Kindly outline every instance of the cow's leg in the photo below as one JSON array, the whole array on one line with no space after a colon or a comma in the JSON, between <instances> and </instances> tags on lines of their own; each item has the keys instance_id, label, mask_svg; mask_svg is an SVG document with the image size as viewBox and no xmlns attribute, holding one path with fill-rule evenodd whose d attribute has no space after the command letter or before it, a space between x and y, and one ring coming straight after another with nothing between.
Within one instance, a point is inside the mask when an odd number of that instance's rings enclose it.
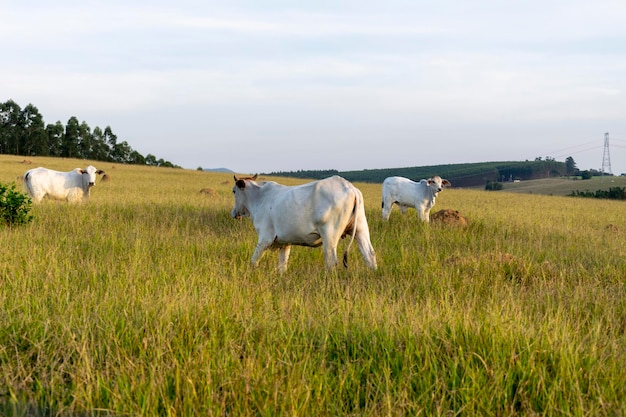
<instances>
[{"instance_id":1,"label":"cow's leg","mask_svg":"<svg viewBox=\"0 0 626 417\"><path fill-rule=\"evenodd\" d=\"M279 255L278 270L280 273L284 273L287 269L287 265L290 253L291 248L290 244L289 246L286 246L279 249Z\"/></svg>"},{"instance_id":2,"label":"cow's leg","mask_svg":"<svg viewBox=\"0 0 626 417\"><path fill-rule=\"evenodd\" d=\"M33 194L31 194L29 189L29 193L33 202L36 203L41 203L46 195L46 194L47 193L36 190L31 193Z\"/></svg>"},{"instance_id":3,"label":"cow's leg","mask_svg":"<svg viewBox=\"0 0 626 417\"><path fill-rule=\"evenodd\" d=\"M327 269L332 269L337 266L338 262L337 251L337 244L327 244L326 241L323 245L324 256Z\"/></svg>"},{"instance_id":4,"label":"cow's leg","mask_svg":"<svg viewBox=\"0 0 626 417\"><path fill-rule=\"evenodd\" d=\"M328 228L325 230L320 230L320 234L322 238L322 245L326 267L331 269L337 266L338 262L337 251L338 243L340 239L340 235L336 232L337 228L333 232L333 228Z\"/></svg>"},{"instance_id":5,"label":"cow's leg","mask_svg":"<svg viewBox=\"0 0 626 417\"><path fill-rule=\"evenodd\" d=\"M393 202L389 201L383 201L382 208L382 218L385 222L389 219L392 207L393 207Z\"/></svg>"},{"instance_id":6,"label":"cow's leg","mask_svg":"<svg viewBox=\"0 0 626 417\"><path fill-rule=\"evenodd\" d=\"M259 239L251 260L253 266L257 268L259 261L262 257L265 252L270 246L272 242L266 242L260 239Z\"/></svg>"}]
</instances>

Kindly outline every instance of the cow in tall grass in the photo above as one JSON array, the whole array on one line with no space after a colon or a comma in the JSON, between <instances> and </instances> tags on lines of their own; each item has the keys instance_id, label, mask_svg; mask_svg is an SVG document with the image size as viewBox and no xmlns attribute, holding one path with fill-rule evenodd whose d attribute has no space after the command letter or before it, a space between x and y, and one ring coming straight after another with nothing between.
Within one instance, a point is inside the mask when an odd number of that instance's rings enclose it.
<instances>
[{"instance_id":1,"label":"cow in tall grass","mask_svg":"<svg viewBox=\"0 0 626 417\"><path fill-rule=\"evenodd\" d=\"M337 250L339 239L350 235L350 241L343 256L343 264L347 267L348 250L355 238L366 264L373 269L377 268L375 253L371 243L369 229L365 213L363 196L360 190L342 177L336 176L298 186L287 186L272 182L256 182L257 175L253 177L243 178L234 177L235 183L233 190L235 201L231 214L233 218L250 217L258 234L258 242L252 257L252 263L255 267L266 250L276 248L279 252L278 270L282 273L286 271L292 245L315 247L323 246L326 268L331 269L338 265Z\"/></svg>"},{"instance_id":2,"label":"cow in tall grass","mask_svg":"<svg viewBox=\"0 0 626 417\"><path fill-rule=\"evenodd\" d=\"M388 220L394 203L398 205L402 214L405 214L408 208L415 208L418 212L419 218L425 222L429 222L431 209L434 205L437 196L444 186L452 186L449 181L438 176L427 179L423 179L418 182L413 181L407 178L395 176L386 178L383 182L382 191L382 217L384 221Z\"/></svg>"},{"instance_id":3,"label":"cow in tall grass","mask_svg":"<svg viewBox=\"0 0 626 417\"><path fill-rule=\"evenodd\" d=\"M90 194L90 190L95 184L97 176L105 172L90 165L84 169L78 168L68 172L62 172L40 167L32 169L26 172L24 176L24 180L25 186L29 194L35 203L40 203L44 197L55 200L62 200L70 202L76 202L87 201Z\"/></svg>"}]
</instances>

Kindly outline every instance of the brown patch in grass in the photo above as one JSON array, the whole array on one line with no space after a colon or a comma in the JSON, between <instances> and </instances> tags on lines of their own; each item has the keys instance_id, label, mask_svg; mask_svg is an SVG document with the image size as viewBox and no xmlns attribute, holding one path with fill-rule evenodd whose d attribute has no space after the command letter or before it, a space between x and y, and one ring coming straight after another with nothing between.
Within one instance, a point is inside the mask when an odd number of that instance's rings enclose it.
<instances>
[{"instance_id":1,"label":"brown patch in grass","mask_svg":"<svg viewBox=\"0 0 626 417\"><path fill-rule=\"evenodd\" d=\"M217 194L216 190L215 190L211 188L204 188L200 190L199 193L202 194L209 196L209 197L216 196Z\"/></svg>"},{"instance_id":2,"label":"brown patch in grass","mask_svg":"<svg viewBox=\"0 0 626 417\"><path fill-rule=\"evenodd\" d=\"M488 252L476 255L462 256L457 255L446 258L444 263L448 265L473 274L484 269L486 265L491 270L496 271L504 277L520 282L525 283L531 282L538 279L561 276L562 272L559 267L546 260L540 263L535 263L506 252Z\"/></svg>"},{"instance_id":3,"label":"brown patch in grass","mask_svg":"<svg viewBox=\"0 0 626 417\"><path fill-rule=\"evenodd\" d=\"M464 257L460 256L452 256L447 258L445 262L451 265L473 265L477 264L482 261L486 261L492 264L507 264L512 263L518 261L518 258L513 255L508 253L495 252L491 252L473 256L468 256Z\"/></svg>"}]
</instances>

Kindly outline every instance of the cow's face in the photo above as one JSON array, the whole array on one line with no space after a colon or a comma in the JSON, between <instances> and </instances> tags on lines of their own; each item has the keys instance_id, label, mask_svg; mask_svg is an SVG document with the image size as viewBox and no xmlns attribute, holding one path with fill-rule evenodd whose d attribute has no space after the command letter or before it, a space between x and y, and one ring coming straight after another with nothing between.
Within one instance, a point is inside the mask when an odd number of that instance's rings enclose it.
<instances>
[{"instance_id":1,"label":"cow's face","mask_svg":"<svg viewBox=\"0 0 626 417\"><path fill-rule=\"evenodd\" d=\"M231 212L231 216L236 219L240 219L243 217L248 217L250 213L247 207L247 202L246 189L248 185L246 181L253 181L258 177L256 175L252 177L242 178L238 178L234 175L235 184L233 188L233 192L235 201L234 206Z\"/></svg>"},{"instance_id":2,"label":"cow's face","mask_svg":"<svg viewBox=\"0 0 626 417\"><path fill-rule=\"evenodd\" d=\"M83 179L84 183L88 185L88 187L91 187L95 185L97 175L105 172L101 170L98 170L93 166L90 165L84 169L77 171L83 175Z\"/></svg>"},{"instance_id":3,"label":"cow's face","mask_svg":"<svg viewBox=\"0 0 626 417\"><path fill-rule=\"evenodd\" d=\"M428 180L428 186L430 187L434 194L438 193L438 192L442 191L443 187L445 186L449 186L452 184L448 181L449 180L443 179L439 176L435 176L429 179Z\"/></svg>"}]
</instances>

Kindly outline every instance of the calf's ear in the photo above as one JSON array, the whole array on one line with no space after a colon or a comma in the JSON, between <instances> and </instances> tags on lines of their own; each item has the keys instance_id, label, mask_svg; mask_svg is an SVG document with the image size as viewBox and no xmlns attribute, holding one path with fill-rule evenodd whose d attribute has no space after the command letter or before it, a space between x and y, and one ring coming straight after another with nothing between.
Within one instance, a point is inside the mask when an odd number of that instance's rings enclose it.
<instances>
[{"instance_id":1,"label":"calf's ear","mask_svg":"<svg viewBox=\"0 0 626 417\"><path fill-rule=\"evenodd\" d=\"M96 174L103 174L106 172L102 170L98 170L97 169Z\"/></svg>"},{"instance_id":2,"label":"calf's ear","mask_svg":"<svg viewBox=\"0 0 626 417\"><path fill-rule=\"evenodd\" d=\"M451 186L451 183L446 179L445 178L442 182L442 185Z\"/></svg>"}]
</instances>

